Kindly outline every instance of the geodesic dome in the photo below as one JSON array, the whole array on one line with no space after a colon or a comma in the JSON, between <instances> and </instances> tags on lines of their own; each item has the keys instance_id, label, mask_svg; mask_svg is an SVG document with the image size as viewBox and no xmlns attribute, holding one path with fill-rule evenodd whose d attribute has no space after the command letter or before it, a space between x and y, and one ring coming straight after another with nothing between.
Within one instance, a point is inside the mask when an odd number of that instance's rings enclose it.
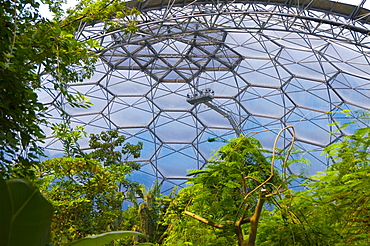
<instances>
[{"instance_id":1,"label":"geodesic dome","mask_svg":"<svg viewBox=\"0 0 370 246\"><path fill-rule=\"evenodd\" d=\"M75 36L80 40L97 39L104 49L98 51L101 59L96 65L96 75L82 83L69 85L70 92L80 91L91 100L93 106L86 110L72 108L56 101L63 102L61 98L51 90L41 93L40 98L49 106L50 122L59 122L61 107L70 116L72 124L85 126L87 133L97 133L110 129L117 129L133 143L141 140L144 148L138 161L143 166L132 178L148 184L157 179L161 180L165 189L185 182L188 169L201 169L206 163L212 152L224 145L223 140L236 137L238 133L260 132L253 137L258 138L266 149L271 150L277 130L293 124L296 134L289 130L285 131L278 143L280 150L288 147L294 136L296 147L309 152L305 155L311 160L312 166L307 169L309 175L330 165L331 160L321 155L322 148L346 135L345 130L334 132L338 127L332 123L346 120L341 110L365 111L370 109L370 66L369 11L357 6L323 0L301 1L288 0L250 1L186 1L150 0L129 2L128 6L138 8L142 13L138 18L138 33L125 35L121 30L104 31L104 23L82 24ZM46 140L45 147L51 156L58 155L62 145L50 135ZM205 90L212 91L212 97L202 100ZM291 166L291 172L299 171L300 166Z\"/></svg>"}]
</instances>

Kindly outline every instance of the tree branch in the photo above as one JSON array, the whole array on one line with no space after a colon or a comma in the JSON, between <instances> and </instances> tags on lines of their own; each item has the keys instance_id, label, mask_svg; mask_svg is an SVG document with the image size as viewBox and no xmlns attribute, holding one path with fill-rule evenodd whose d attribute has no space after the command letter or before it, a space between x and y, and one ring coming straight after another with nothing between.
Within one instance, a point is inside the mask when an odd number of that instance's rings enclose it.
<instances>
[{"instance_id":1,"label":"tree branch","mask_svg":"<svg viewBox=\"0 0 370 246\"><path fill-rule=\"evenodd\" d=\"M224 225L218 224L207 220L191 212L185 210L184 213L189 216L193 218L198 220L199 221L212 226L218 228L223 228L226 226Z\"/></svg>"},{"instance_id":2,"label":"tree branch","mask_svg":"<svg viewBox=\"0 0 370 246\"><path fill-rule=\"evenodd\" d=\"M250 219L251 226L250 228L250 232L248 241L247 246L254 246L257 234L258 224L259 218L261 214L262 208L265 201L267 191L268 190L264 189L262 191L261 189L260 197L257 203L254 214L253 215Z\"/></svg>"}]
</instances>

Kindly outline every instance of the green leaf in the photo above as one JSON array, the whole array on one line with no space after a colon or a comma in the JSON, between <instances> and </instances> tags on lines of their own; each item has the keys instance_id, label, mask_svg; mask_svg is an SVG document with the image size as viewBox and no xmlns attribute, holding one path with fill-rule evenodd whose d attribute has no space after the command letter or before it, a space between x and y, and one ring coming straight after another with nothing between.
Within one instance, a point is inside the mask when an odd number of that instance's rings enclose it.
<instances>
[{"instance_id":1,"label":"green leaf","mask_svg":"<svg viewBox=\"0 0 370 246\"><path fill-rule=\"evenodd\" d=\"M109 232L89 237L70 243L69 243L64 246L99 246L107 244L114 240L119 239L123 237L138 236L144 236L142 233L133 231L115 231L113 232Z\"/></svg>"},{"instance_id":2,"label":"green leaf","mask_svg":"<svg viewBox=\"0 0 370 246\"><path fill-rule=\"evenodd\" d=\"M46 245L49 233L49 229L53 212L52 205L48 202L46 200L37 189L25 181L18 179L13 179L11 180L0 180L0 195L1 199L0 208L0 239L1 245L8 246L17 246L22 245L35 246Z\"/></svg>"}]
</instances>

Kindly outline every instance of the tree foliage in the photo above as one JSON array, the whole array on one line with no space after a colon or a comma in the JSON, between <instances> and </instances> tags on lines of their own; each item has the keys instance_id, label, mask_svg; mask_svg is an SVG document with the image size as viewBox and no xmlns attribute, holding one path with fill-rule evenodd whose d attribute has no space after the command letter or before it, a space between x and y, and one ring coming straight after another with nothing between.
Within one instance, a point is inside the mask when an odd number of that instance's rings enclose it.
<instances>
[{"instance_id":1,"label":"tree foliage","mask_svg":"<svg viewBox=\"0 0 370 246\"><path fill-rule=\"evenodd\" d=\"M177 189L175 186L172 191L169 195L164 195L160 193L161 185L156 181L151 188L147 189L144 184L141 184L139 189L136 194L132 192L128 192L128 197L132 204L128 210L131 216L136 216L136 221L134 221L133 226L135 229L143 233L147 238L141 238L140 242L162 243L166 233L165 232L168 226L163 223L164 216L169 206L173 200Z\"/></svg>"},{"instance_id":2,"label":"tree foliage","mask_svg":"<svg viewBox=\"0 0 370 246\"><path fill-rule=\"evenodd\" d=\"M31 175L29 167L36 163L37 156L42 154L42 150L39 146L39 141L45 136L39 125L45 124L45 107L38 100L36 91L42 87L41 78L47 75L50 82L54 85L54 89L59 90L73 107L87 107L86 99L79 92L75 95L69 94L67 90L67 84L78 82L92 75L97 57L95 52L99 47L98 43L92 40L84 42L77 41L74 37L74 32L79 22L105 21L112 16L120 17L131 16L128 20L132 19L139 13L134 9L127 9L124 2L114 0L110 1L101 0L95 1L82 1L74 11L69 11L65 17L61 5L62 1L56 0L44 0L55 14L55 18L51 20L42 17L39 12L39 3L35 0L0 0L0 39L1 43L0 62L0 123L2 127L0 134L0 170L1 176L8 177L12 175L22 177ZM131 21L128 25L117 21L111 20L109 27L114 28L120 27L128 31L134 31L135 22Z\"/></svg>"},{"instance_id":3,"label":"tree foliage","mask_svg":"<svg viewBox=\"0 0 370 246\"><path fill-rule=\"evenodd\" d=\"M51 240L53 245L59 245L92 235L110 231L126 230L132 228L125 228L125 219L122 204L126 198L127 191L138 192L139 184L128 179L128 175L139 168L140 164L125 159L131 154L135 157L139 157L142 144L124 144L125 138L119 135L117 131L107 131L97 135L93 133L90 137L91 153L85 153L80 150L75 142L71 140L78 130L70 129L70 135L64 126L55 129L63 129L63 134L57 134L69 148L65 147L66 152L64 157L50 159L43 162L39 167L35 168L37 178L34 182L38 184L41 191L54 207L55 211L51 228Z\"/></svg>"},{"instance_id":4,"label":"tree foliage","mask_svg":"<svg viewBox=\"0 0 370 246\"><path fill-rule=\"evenodd\" d=\"M254 192L255 188L262 184L265 180L269 180L264 187L274 193L274 188L270 188L270 184L275 183L276 188L281 182L277 176L270 179L271 173L271 164L266 158L263 153L262 147L258 141L254 138L241 136L239 138L231 140L228 144L220 148L211 159L206 167L203 171L195 170L191 173L198 175L189 180L192 185L181 190L172 210L168 210L167 222L172 225L172 231L169 232L169 236L166 241L167 245L183 245L187 243L190 245L236 245L239 239L239 245L248 245L246 244L240 244L245 239L236 237L242 237L242 229L247 230L248 226L241 226L251 221L258 203L261 201L259 192ZM184 209L187 215L191 215L193 218L183 214ZM196 217L199 221L192 219ZM202 224L198 221L205 222Z\"/></svg>"},{"instance_id":5,"label":"tree foliage","mask_svg":"<svg viewBox=\"0 0 370 246\"><path fill-rule=\"evenodd\" d=\"M260 245L343 245L369 245L370 221L370 181L369 177L370 169L370 127L359 129L352 135L346 136L343 140L328 146L324 153L336 162L324 172L315 175L308 180L306 184L307 190L299 192L293 192L286 194L285 198L279 201L279 207L265 216L259 237Z\"/></svg>"},{"instance_id":6,"label":"tree foliage","mask_svg":"<svg viewBox=\"0 0 370 246\"><path fill-rule=\"evenodd\" d=\"M271 181L273 188L269 191L279 195L268 201L274 204L271 210L265 209L260 220L256 245L274 245L279 246L288 245L307 246L316 245L320 246L339 245L369 245L370 221L370 181L369 177L370 169L369 161L370 155L370 127L366 127L357 130L352 134L326 148L323 154L333 159L334 163L326 171L307 178L304 191L296 191L288 189L283 190L275 188L282 180L276 179ZM165 245L236 245L236 234L229 225L234 225L242 215L240 203L244 203L254 207L258 200L257 193L246 201L242 199L243 176L239 173L244 172L249 183L245 186L252 189L266 178L268 167L267 161L260 150L261 146L257 144L247 145L257 147L239 148L238 141L243 141L242 138L221 148L203 171L195 171L199 175L191 179L193 185L182 189L167 213L166 221L169 225L169 233ZM297 175L283 175L283 181L292 181ZM253 210L246 211L246 217L250 216ZM246 235L248 225L243 228ZM184 211L193 218L184 215Z\"/></svg>"},{"instance_id":7,"label":"tree foliage","mask_svg":"<svg viewBox=\"0 0 370 246\"><path fill-rule=\"evenodd\" d=\"M25 181L20 179L12 179L6 180L0 179L0 194L3 199L0 205L0 239L1 245L8 246L16 246L23 245L38 246L49 245L49 232L51 220L53 213L53 207L42 195L37 188ZM133 231L114 231L88 237L69 243L66 245L85 246L102 246L113 242L114 243L118 240L122 240L122 238L144 236L142 233Z\"/></svg>"}]
</instances>

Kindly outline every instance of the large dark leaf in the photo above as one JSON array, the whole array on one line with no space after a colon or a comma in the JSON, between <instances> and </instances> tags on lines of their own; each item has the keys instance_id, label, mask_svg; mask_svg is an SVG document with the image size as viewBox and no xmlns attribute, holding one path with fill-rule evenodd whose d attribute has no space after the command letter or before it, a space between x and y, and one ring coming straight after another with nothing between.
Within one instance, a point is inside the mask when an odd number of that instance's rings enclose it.
<instances>
[{"instance_id":1,"label":"large dark leaf","mask_svg":"<svg viewBox=\"0 0 370 246\"><path fill-rule=\"evenodd\" d=\"M17 179L13 179L11 180L0 180L0 238L1 246L41 246L46 245L48 237L53 211L52 205L47 201L37 189L25 181Z\"/></svg>"}]
</instances>

